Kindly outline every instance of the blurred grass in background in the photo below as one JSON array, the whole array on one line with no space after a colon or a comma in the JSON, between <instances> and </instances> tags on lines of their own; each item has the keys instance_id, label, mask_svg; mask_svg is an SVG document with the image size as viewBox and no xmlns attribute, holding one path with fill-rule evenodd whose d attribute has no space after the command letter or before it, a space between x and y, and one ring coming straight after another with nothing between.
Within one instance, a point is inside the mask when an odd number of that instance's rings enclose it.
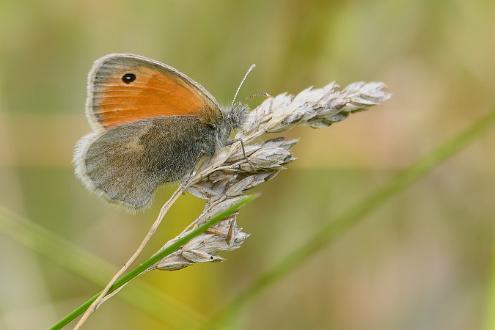
<instances>
[{"instance_id":1,"label":"blurred grass in background","mask_svg":"<svg viewBox=\"0 0 495 330\"><path fill-rule=\"evenodd\" d=\"M244 98L260 92L275 94L285 91L294 93L311 85L320 86L334 79L343 85L356 80L379 80L387 83L394 97L382 107L352 117L326 130L296 129L288 134L303 137L294 152L299 159L284 173L261 188L263 196L241 212L240 222L252 235L243 248L227 256L226 263L199 266L173 273L152 272L142 279L170 298L208 318L261 272L311 235L314 230L387 180L394 173L492 108L495 82L495 5L494 1L392 1L218 1L25 1L1 0L0 5L0 204L26 217L72 243L119 266L136 247L171 187L162 187L151 210L132 216L88 193L72 174L72 148L77 139L90 129L84 115L86 76L93 60L109 52L133 52L163 61L186 73L209 89L221 102L228 104L241 77L251 62L258 65L242 92ZM255 300L239 322L241 329L461 329L480 329L492 313L488 295L494 260L493 222L495 169L494 132L463 151L343 238ZM0 329L45 328L101 288L0 233ZM94 314L87 327L98 329L167 329L170 325L116 298ZM200 213L202 203L188 195L173 208L169 217L145 254L151 253ZM255 106L260 98L248 101Z\"/></svg>"}]
</instances>

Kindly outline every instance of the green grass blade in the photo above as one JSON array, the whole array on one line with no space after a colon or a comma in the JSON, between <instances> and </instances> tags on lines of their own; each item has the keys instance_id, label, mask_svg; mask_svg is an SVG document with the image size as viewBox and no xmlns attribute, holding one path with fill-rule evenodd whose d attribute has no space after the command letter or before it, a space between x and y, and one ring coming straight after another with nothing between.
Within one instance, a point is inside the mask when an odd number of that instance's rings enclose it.
<instances>
[{"instance_id":1,"label":"green grass blade","mask_svg":"<svg viewBox=\"0 0 495 330\"><path fill-rule=\"evenodd\" d=\"M195 237L203 233L209 228L236 212L243 206L253 200L257 196L253 195L249 195L242 198L225 210L214 215L207 221L177 240L166 248L160 251L149 258L127 273L120 277L110 289L109 294L123 286L130 281L138 276L150 267L170 254L176 251L185 244ZM50 330L56 330L62 328L84 312L98 296L100 294L97 293L67 315L61 320L51 327Z\"/></svg>"},{"instance_id":2,"label":"green grass blade","mask_svg":"<svg viewBox=\"0 0 495 330\"><path fill-rule=\"evenodd\" d=\"M99 286L104 286L112 275L117 271L116 267L42 227L31 221L27 220L0 206L0 232L58 265ZM204 317L192 309L142 281L139 280L118 295L120 299L160 321L172 328L194 327L204 321Z\"/></svg>"},{"instance_id":3,"label":"green grass blade","mask_svg":"<svg viewBox=\"0 0 495 330\"><path fill-rule=\"evenodd\" d=\"M429 154L410 167L404 170L383 186L372 193L335 219L329 222L315 233L313 237L270 269L262 274L249 286L238 294L224 310L217 314L205 327L210 328L226 327L233 320L244 306L257 295L268 288L296 268L314 254L348 231L355 224L363 221L367 216L393 197L410 186L416 181L424 176L443 161L461 150L467 145L478 138L495 124L495 110L477 121L455 137L435 149Z\"/></svg>"}]
</instances>

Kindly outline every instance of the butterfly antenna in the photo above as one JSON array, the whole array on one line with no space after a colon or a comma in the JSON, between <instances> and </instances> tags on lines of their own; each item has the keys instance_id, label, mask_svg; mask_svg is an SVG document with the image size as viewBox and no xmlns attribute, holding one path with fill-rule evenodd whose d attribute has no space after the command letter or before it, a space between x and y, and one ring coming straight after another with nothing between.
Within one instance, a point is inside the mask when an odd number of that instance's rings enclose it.
<instances>
[{"instance_id":1,"label":"butterfly antenna","mask_svg":"<svg viewBox=\"0 0 495 330\"><path fill-rule=\"evenodd\" d=\"M241 88L249 75L253 70L256 66L255 64L251 64L251 65L248 69L244 75L244 76L239 85L234 96L231 106L233 107L235 102L236 101Z\"/></svg>"},{"instance_id":2,"label":"butterfly antenna","mask_svg":"<svg viewBox=\"0 0 495 330\"><path fill-rule=\"evenodd\" d=\"M261 97L259 96L268 97L268 98L273 96L269 94L269 93L265 91L260 91L262 92L257 92L251 95L244 98L244 101L249 101L256 97Z\"/></svg>"}]
</instances>

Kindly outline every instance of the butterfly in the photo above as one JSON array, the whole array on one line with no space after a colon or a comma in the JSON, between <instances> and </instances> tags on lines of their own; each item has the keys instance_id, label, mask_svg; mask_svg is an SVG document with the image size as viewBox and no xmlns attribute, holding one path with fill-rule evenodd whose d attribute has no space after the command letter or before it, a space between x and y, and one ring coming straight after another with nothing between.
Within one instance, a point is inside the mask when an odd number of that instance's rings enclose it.
<instances>
[{"instance_id":1,"label":"butterfly","mask_svg":"<svg viewBox=\"0 0 495 330\"><path fill-rule=\"evenodd\" d=\"M154 192L159 185L177 181L192 171L200 158L213 156L217 149L227 144L232 131L241 125L247 113L247 107L239 104L228 107L221 107L214 97L203 87L183 73L170 66L142 56L131 54L109 54L95 61L88 77L86 112L92 131L80 139L76 145L74 156L75 173L88 189L95 192L110 201L121 204L131 209L138 209L149 205ZM243 78L243 83L252 66Z\"/></svg>"}]
</instances>

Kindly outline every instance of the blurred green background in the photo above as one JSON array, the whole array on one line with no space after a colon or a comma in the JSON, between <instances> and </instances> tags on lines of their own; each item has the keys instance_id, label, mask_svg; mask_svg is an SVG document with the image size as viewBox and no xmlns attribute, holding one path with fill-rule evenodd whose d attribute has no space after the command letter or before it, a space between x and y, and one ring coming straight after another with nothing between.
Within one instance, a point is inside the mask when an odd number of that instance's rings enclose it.
<instances>
[{"instance_id":1,"label":"blurred green background","mask_svg":"<svg viewBox=\"0 0 495 330\"><path fill-rule=\"evenodd\" d=\"M73 174L71 161L74 142L89 130L84 111L87 72L95 59L109 52L134 52L168 63L204 85L222 103L228 104L243 74L251 62L258 65L242 91L242 98L257 93L297 92L309 86L321 86L335 79L341 86L357 80L385 81L394 97L385 104L326 129L296 128L287 135L302 138L293 151L299 159L274 180L258 188L264 195L242 211L238 222L252 235L241 249L227 255L227 263L199 265L177 272L152 272L141 279L166 298L163 312L169 323L117 298L104 305L88 322L87 329L187 329L186 320L196 314L208 319L260 273L300 244L327 222L396 173L475 120L493 106L495 78L495 1L440 0L268 1L189 0L183 1L51 1L0 0L0 204L114 265L121 265L137 246L172 187L161 188L151 209L133 216L87 192ZM244 329L489 329L493 314L489 291L495 281L493 227L495 180L495 133L488 134L448 161L408 191L395 198L366 221L254 300L234 326ZM41 247L27 248L0 226L0 329L39 329L46 328L102 287L38 253ZM199 214L202 203L188 195L175 206L145 255L149 255ZM111 277L89 264L80 267L104 279ZM186 310L183 320L174 312L172 306ZM248 101L255 106L260 97Z\"/></svg>"}]
</instances>

